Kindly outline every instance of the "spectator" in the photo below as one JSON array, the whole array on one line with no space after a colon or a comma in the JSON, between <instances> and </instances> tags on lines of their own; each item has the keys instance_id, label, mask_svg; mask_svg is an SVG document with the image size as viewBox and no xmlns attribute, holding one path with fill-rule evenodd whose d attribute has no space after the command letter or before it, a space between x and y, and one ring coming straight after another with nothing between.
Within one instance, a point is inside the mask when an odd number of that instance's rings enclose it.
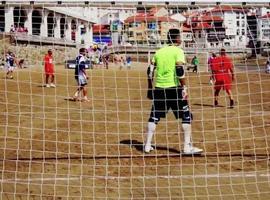
<instances>
[{"instance_id":1,"label":"spectator","mask_svg":"<svg viewBox=\"0 0 270 200\"><path fill-rule=\"evenodd\" d=\"M108 69L109 67L109 54L106 54L102 56L104 67L104 68Z\"/></svg>"},{"instance_id":2,"label":"spectator","mask_svg":"<svg viewBox=\"0 0 270 200\"><path fill-rule=\"evenodd\" d=\"M20 69L25 68L23 65L24 63L24 59L20 59L17 64L19 68L22 68Z\"/></svg>"},{"instance_id":3,"label":"spectator","mask_svg":"<svg viewBox=\"0 0 270 200\"><path fill-rule=\"evenodd\" d=\"M13 73L15 66L15 55L13 53L9 51L6 56L6 66L7 70L6 77L7 78L13 79Z\"/></svg>"},{"instance_id":4,"label":"spectator","mask_svg":"<svg viewBox=\"0 0 270 200\"><path fill-rule=\"evenodd\" d=\"M195 55L192 60L191 63L193 66L193 72L194 72L198 73L198 69L199 61L196 55Z\"/></svg>"},{"instance_id":5,"label":"spectator","mask_svg":"<svg viewBox=\"0 0 270 200\"><path fill-rule=\"evenodd\" d=\"M264 72L269 73L270 73L270 57L268 57L268 59L266 63L266 71Z\"/></svg>"},{"instance_id":6,"label":"spectator","mask_svg":"<svg viewBox=\"0 0 270 200\"><path fill-rule=\"evenodd\" d=\"M21 26L19 26L17 30L17 32L22 33L24 32L24 28Z\"/></svg>"},{"instance_id":7,"label":"spectator","mask_svg":"<svg viewBox=\"0 0 270 200\"><path fill-rule=\"evenodd\" d=\"M123 69L124 66L126 66L126 59L125 55L122 55L120 58L120 69L119 67L120 70Z\"/></svg>"},{"instance_id":8,"label":"spectator","mask_svg":"<svg viewBox=\"0 0 270 200\"><path fill-rule=\"evenodd\" d=\"M127 68L130 69L131 69L131 58L132 57L128 56L126 61L127 65Z\"/></svg>"},{"instance_id":9,"label":"spectator","mask_svg":"<svg viewBox=\"0 0 270 200\"><path fill-rule=\"evenodd\" d=\"M11 25L10 29L10 33L15 33L16 28L13 26L15 25Z\"/></svg>"}]
</instances>

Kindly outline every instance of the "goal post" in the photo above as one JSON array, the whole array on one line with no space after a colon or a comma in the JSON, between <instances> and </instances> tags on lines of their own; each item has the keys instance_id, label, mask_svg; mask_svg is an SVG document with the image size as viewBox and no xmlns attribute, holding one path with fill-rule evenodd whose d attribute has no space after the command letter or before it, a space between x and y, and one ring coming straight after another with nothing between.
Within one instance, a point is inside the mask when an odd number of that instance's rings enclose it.
<instances>
[{"instance_id":1,"label":"goal post","mask_svg":"<svg viewBox=\"0 0 270 200\"><path fill-rule=\"evenodd\" d=\"M129 0L90 0L86 1L68 0L57 1L51 0L8 0L0 2L0 199L266 199L270 199L270 169L269 165L270 147L270 76L269 52L270 36L270 10L269 1L234 0L187 0L181 1L143 0L139 1ZM171 99L167 101L164 110L165 118L153 118L150 112L161 114L154 107L162 101L148 98L151 83L156 92L160 86L155 84L157 79L171 73L174 78L176 72L167 70L181 52L177 48L175 57L168 53L166 58L161 58L162 64L157 62L152 83L147 74L147 70L156 52L171 45L168 39L169 30L177 30L182 41L175 45L184 52L185 66L185 80L188 106L173 111L169 106L181 107L182 101ZM203 150L200 154L190 155L185 142L190 135L193 146ZM152 137L151 143L153 151L145 152L148 137ZM179 95L186 95L180 89ZM166 86L161 90L168 91ZM195 62L198 66L194 71ZM212 58L213 53L217 56Z\"/></svg>"}]
</instances>

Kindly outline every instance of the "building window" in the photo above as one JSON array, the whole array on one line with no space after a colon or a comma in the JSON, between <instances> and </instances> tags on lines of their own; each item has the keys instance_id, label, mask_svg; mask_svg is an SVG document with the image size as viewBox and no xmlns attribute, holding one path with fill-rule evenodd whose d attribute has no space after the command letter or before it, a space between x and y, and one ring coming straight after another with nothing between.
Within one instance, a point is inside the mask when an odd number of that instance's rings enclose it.
<instances>
[{"instance_id":1,"label":"building window","mask_svg":"<svg viewBox=\"0 0 270 200\"><path fill-rule=\"evenodd\" d=\"M118 24L117 23L113 23L112 26L112 31L117 31L118 29Z\"/></svg>"},{"instance_id":2,"label":"building window","mask_svg":"<svg viewBox=\"0 0 270 200\"><path fill-rule=\"evenodd\" d=\"M237 21L237 27L241 26L240 25L240 21Z\"/></svg>"},{"instance_id":3,"label":"building window","mask_svg":"<svg viewBox=\"0 0 270 200\"><path fill-rule=\"evenodd\" d=\"M229 42L225 42L224 45L229 47L230 45L230 43Z\"/></svg>"},{"instance_id":4,"label":"building window","mask_svg":"<svg viewBox=\"0 0 270 200\"><path fill-rule=\"evenodd\" d=\"M142 37L142 33L136 33L136 38L137 38L141 39Z\"/></svg>"},{"instance_id":5,"label":"building window","mask_svg":"<svg viewBox=\"0 0 270 200\"><path fill-rule=\"evenodd\" d=\"M240 30L238 28L237 30L237 35L241 34L240 33Z\"/></svg>"},{"instance_id":6,"label":"building window","mask_svg":"<svg viewBox=\"0 0 270 200\"><path fill-rule=\"evenodd\" d=\"M201 31L199 31L198 36L198 38L201 38Z\"/></svg>"},{"instance_id":7,"label":"building window","mask_svg":"<svg viewBox=\"0 0 270 200\"><path fill-rule=\"evenodd\" d=\"M147 24L147 28L152 30L156 30L157 28L157 23L155 22L150 22Z\"/></svg>"},{"instance_id":8,"label":"building window","mask_svg":"<svg viewBox=\"0 0 270 200\"><path fill-rule=\"evenodd\" d=\"M245 29L242 29L242 35L245 35Z\"/></svg>"},{"instance_id":9,"label":"building window","mask_svg":"<svg viewBox=\"0 0 270 200\"><path fill-rule=\"evenodd\" d=\"M131 27L139 27L140 26L140 22L133 22L132 24L131 22Z\"/></svg>"},{"instance_id":10,"label":"building window","mask_svg":"<svg viewBox=\"0 0 270 200\"><path fill-rule=\"evenodd\" d=\"M128 37L133 37L133 32L131 31L128 32Z\"/></svg>"},{"instance_id":11,"label":"building window","mask_svg":"<svg viewBox=\"0 0 270 200\"><path fill-rule=\"evenodd\" d=\"M82 35L86 33L86 28L84 26L80 28L81 32L80 30L81 34Z\"/></svg>"}]
</instances>

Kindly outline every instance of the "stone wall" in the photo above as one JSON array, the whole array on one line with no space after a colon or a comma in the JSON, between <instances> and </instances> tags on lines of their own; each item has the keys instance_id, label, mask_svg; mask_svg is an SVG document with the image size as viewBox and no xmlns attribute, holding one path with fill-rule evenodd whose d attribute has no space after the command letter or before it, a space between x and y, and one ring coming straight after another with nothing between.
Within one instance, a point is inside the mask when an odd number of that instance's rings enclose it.
<instances>
[{"instance_id":1,"label":"stone wall","mask_svg":"<svg viewBox=\"0 0 270 200\"><path fill-rule=\"evenodd\" d=\"M74 47L56 46L52 45L41 46L37 45L28 45L30 44L24 45L20 44L16 45L11 45L8 38L0 40L1 44L2 43L0 46L0 54L2 59L6 53L6 52L11 51L16 54L16 58L20 59L24 59L26 65L42 65L43 59L45 54L47 53L48 49L52 49L53 50L54 60L55 64L64 64L66 60L73 59L77 56L79 49L78 49Z\"/></svg>"}]
</instances>

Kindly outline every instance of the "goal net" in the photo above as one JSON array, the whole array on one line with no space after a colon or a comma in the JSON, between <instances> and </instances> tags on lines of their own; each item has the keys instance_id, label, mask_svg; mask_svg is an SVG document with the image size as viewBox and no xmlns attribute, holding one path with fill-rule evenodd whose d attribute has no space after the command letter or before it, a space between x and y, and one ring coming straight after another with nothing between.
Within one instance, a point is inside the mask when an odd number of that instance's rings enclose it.
<instances>
[{"instance_id":1,"label":"goal net","mask_svg":"<svg viewBox=\"0 0 270 200\"><path fill-rule=\"evenodd\" d=\"M48 0L34 1L0 1L0 48L1 58L0 81L0 199L7 199L266 199L270 199L270 137L270 61L269 57L270 43L270 9L268 1L185 1L104 1L52 1ZM185 55L185 79L188 95L188 103L193 116L191 126L192 146L202 149L202 153L195 155L188 155L185 143L188 134L182 130L182 121L188 118L176 119L171 109L157 124L152 139L153 152L145 153L145 142L154 125L150 116L152 105L157 99L151 100L147 98L149 80L147 74L148 65L154 60L156 66L153 88L157 82L157 76L169 67L171 54L163 50L171 45L167 37L171 30L178 31L181 41L176 52L178 56L181 48ZM163 53L160 59L168 61L163 65L157 60L159 48Z\"/></svg>"}]
</instances>

